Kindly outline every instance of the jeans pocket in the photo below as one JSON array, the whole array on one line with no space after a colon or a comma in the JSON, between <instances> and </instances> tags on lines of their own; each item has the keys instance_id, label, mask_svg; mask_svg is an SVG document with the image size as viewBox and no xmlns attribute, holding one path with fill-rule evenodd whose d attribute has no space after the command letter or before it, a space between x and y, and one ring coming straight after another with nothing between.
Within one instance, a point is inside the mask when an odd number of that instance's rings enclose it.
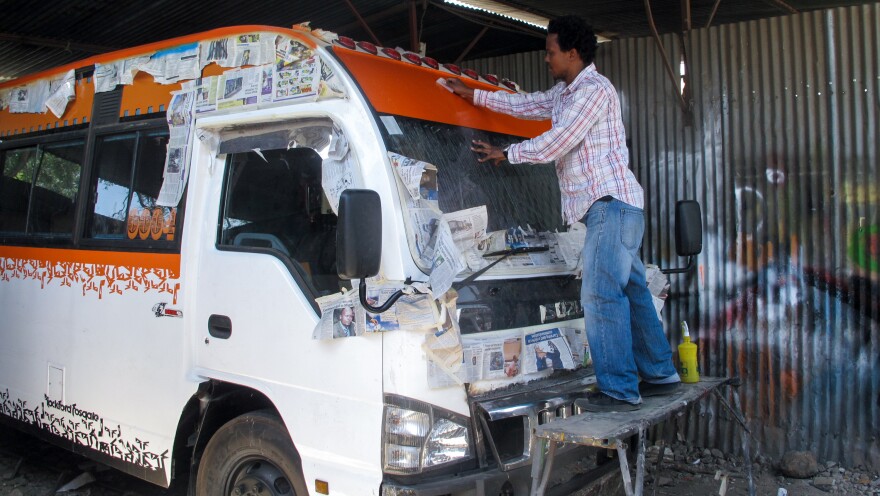
<instances>
[{"instance_id":1,"label":"jeans pocket","mask_svg":"<svg viewBox=\"0 0 880 496\"><path fill-rule=\"evenodd\" d=\"M633 250L638 249L641 244L644 231L644 214L641 210L621 209L621 244L629 250Z\"/></svg>"}]
</instances>

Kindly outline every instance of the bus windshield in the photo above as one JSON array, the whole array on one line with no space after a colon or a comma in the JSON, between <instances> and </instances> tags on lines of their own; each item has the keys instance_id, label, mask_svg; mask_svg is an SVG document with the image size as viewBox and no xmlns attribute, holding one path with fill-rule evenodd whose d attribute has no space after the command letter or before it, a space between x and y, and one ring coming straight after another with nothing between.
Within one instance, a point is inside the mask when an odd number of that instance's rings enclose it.
<instances>
[{"instance_id":1,"label":"bus windshield","mask_svg":"<svg viewBox=\"0 0 880 496\"><path fill-rule=\"evenodd\" d=\"M537 247L537 252L518 255L493 269L494 275L515 272L532 274L540 272L560 272L566 269L555 233L567 231L561 215L560 195L554 163L512 165L505 161L496 166L488 162L479 164L477 154L469 149L473 140L481 140L500 147L519 142L525 138L458 126L399 116L383 116L387 149L391 152L433 165L437 170L436 200L440 211L446 214L485 205L487 216L487 233L506 233L507 244L494 243L492 252L524 246L526 250ZM421 257L422 247L413 245L414 258L424 266L430 267L430 262ZM516 236L534 237L531 243L527 238L521 246L510 241ZM470 257L467 270L476 271L484 262L474 265ZM409 229L425 229L412 219L410 215ZM411 245L419 243L410 235ZM479 255L488 256L484 249ZM412 207L405 198L406 207ZM495 259L485 258L489 263Z\"/></svg>"}]
</instances>

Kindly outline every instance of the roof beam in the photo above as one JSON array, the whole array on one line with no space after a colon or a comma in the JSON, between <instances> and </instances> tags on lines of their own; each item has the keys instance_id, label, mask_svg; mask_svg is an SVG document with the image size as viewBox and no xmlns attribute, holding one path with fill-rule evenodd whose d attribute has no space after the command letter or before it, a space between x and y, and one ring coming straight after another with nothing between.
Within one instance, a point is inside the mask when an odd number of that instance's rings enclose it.
<instances>
[{"instance_id":1,"label":"roof beam","mask_svg":"<svg viewBox=\"0 0 880 496\"><path fill-rule=\"evenodd\" d=\"M416 4L416 0L408 0L409 17L410 25L410 51L414 53L419 53L420 51L418 24Z\"/></svg>"},{"instance_id":2,"label":"roof beam","mask_svg":"<svg viewBox=\"0 0 880 496\"><path fill-rule=\"evenodd\" d=\"M781 9L786 11L791 14L795 14L799 13L799 11L782 0L763 0L767 3L771 4L780 8Z\"/></svg>"},{"instance_id":3,"label":"roof beam","mask_svg":"<svg viewBox=\"0 0 880 496\"><path fill-rule=\"evenodd\" d=\"M348 6L357 19L361 27L363 27L368 34L376 45L382 46L382 44L377 37L373 32L366 21L362 18L360 14L356 8L350 0L343 0Z\"/></svg>"},{"instance_id":4,"label":"roof beam","mask_svg":"<svg viewBox=\"0 0 880 496\"><path fill-rule=\"evenodd\" d=\"M464 58L476 44L486 33L489 29L489 26L484 26L482 29L455 60L455 64L460 64Z\"/></svg>"},{"instance_id":5,"label":"roof beam","mask_svg":"<svg viewBox=\"0 0 880 496\"><path fill-rule=\"evenodd\" d=\"M716 14L718 8L721 2L721 0L716 0L706 23L705 28L707 28L711 26L712 21L713 21Z\"/></svg>"},{"instance_id":6,"label":"roof beam","mask_svg":"<svg viewBox=\"0 0 880 496\"><path fill-rule=\"evenodd\" d=\"M43 47L64 49L70 51L77 51L91 53L104 53L117 50L119 48L84 43L32 36L26 36L7 33L0 33L0 41L16 43L24 45L30 45Z\"/></svg>"},{"instance_id":7,"label":"roof beam","mask_svg":"<svg viewBox=\"0 0 880 496\"><path fill-rule=\"evenodd\" d=\"M401 3L377 13L362 18L358 21L353 22L334 28L333 31L339 34L347 35L352 29L363 27L362 21L368 23L372 23L377 21L381 21L387 18L392 17L407 10L408 6L404 3Z\"/></svg>"}]
</instances>

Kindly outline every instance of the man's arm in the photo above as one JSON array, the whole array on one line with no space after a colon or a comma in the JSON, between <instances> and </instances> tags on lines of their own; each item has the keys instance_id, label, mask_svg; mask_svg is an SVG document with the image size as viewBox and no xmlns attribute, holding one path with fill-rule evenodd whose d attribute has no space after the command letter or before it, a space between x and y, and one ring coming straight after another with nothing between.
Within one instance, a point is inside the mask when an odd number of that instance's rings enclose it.
<instances>
[{"instance_id":1,"label":"man's arm","mask_svg":"<svg viewBox=\"0 0 880 496\"><path fill-rule=\"evenodd\" d=\"M607 111L611 96L603 89L598 90L581 90L572 103L564 108L551 129L535 138L511 145L508 149L508 160L512 163L534 162L539 163L554 161L566 154L585 138L588 132Z\"/></svg>"},{"instance_id":2,"label":"man's arm","mask_svg":"<svg viewBox=\"0 0 880 496\"><path fill-rule=\"evenodd\" d=\"M541 120L550 118L552 110L555 92L559 90L555 87L547 92L538 92L522 94L509 92L501 90L493 92L470 88L464 82L457 78L446 78L445 83L457 95L480 107L485 107L496 112L507 114L515 117L533 120Z\"/></svg>"}]
</instances>

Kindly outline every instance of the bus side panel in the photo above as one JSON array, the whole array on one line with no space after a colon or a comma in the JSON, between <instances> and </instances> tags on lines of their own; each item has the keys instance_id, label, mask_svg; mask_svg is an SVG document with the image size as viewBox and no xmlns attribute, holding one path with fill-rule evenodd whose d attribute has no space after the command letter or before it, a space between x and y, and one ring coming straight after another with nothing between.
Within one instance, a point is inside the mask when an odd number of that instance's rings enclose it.
<instances>
[{"instance_id":1,"label":"bus side panel","mask_svg":"<svg viewBox=\"0 0 880 496\"><path fill-rule=\"evenodd\" d=\"M0 291L4 317L0 355L0 406L3 414L74 443L75 447L89 448L126 463L121 468L146 479L165 484L169 481L171 449L181 409L196 387L183 381L186 363L182 319L156 316L153 307L162 302L173 309L179 282L174 271L150 264L152 260L164 265L168 256L141 254L107 254L102 258L119 260L128 257L139 261L128 265L109 265L94 261L95 252L4 247L0 249Z\"/></svg>"}]
</instances>

